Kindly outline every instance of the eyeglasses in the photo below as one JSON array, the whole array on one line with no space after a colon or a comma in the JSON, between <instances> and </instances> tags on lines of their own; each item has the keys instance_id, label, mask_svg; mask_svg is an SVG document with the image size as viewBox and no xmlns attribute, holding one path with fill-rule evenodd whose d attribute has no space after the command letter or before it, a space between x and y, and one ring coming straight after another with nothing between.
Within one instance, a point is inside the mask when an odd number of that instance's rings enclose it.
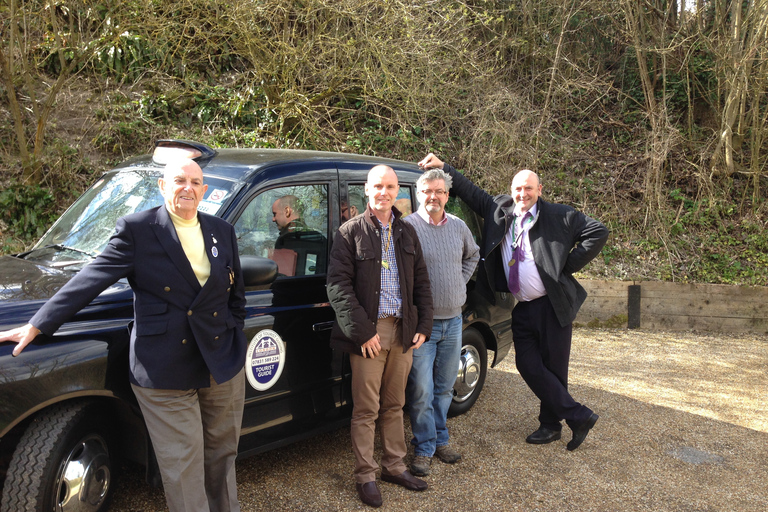
<instances>
[{"instance_id":1,"label":"eyeglasses","mask_svg":"<svg viewBox=\"0 0 768 512\"><path fill-rule=\"evenodd\" d=\"M435 190L427 189L425 190L421 190L420 192L425 195L428 196L434 195L438 197L446 196L447 192L445 190L441 189Z\"/></svg>"}]
</instances>

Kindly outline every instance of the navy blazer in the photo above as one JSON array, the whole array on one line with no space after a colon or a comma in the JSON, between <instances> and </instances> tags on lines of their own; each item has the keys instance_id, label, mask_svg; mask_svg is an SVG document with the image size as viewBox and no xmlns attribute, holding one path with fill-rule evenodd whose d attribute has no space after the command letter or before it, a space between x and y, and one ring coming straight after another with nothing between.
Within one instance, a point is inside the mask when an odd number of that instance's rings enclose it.
<instances>
[{"instance_id":1,"label":"navy blazer","mask_svg":"<svg viewBox=\"0 0 768 512\"><path fill-rule=\"evenodd\" d=\"M211 269L207 282L201 287L183 250L167 209L163 206L118 218L115 231L104 251L55 294L29 322L45 334L51 335L65 322L107 288L121 278L127 278L134 293L134 322L130 343L130 381L142 387L165 389L196 389L210 386L210 375L219 383L227 382L244 367L247 342L243 330L245 315L245 295L234 227L224 220L198 211L198 216ZM234 278L234 284L230 284L230 270Z\"/></svg>"},{"instance_id":2,"label":"navy blazer","mask_svg":"<svg viewBox=\"0 0 768 512\"><path fill-rule=\"evenodd\" d=\"M566 205L547 202L539 198L537 205L538 212L536 221L530 229L529 234L534 260L547 293L561 325L565 326L572 323L588 294L572 275L581 269L597 256L608 239L609 231L602 223ZM510 195L503 194L493 197L478 187L447 163L443 169L452 177L454 193L484 219L481 255L477 285L478 291L495 305L494 291L509 292L500 245L513 221L514 201Z\"/></svg>"}]
</instances>

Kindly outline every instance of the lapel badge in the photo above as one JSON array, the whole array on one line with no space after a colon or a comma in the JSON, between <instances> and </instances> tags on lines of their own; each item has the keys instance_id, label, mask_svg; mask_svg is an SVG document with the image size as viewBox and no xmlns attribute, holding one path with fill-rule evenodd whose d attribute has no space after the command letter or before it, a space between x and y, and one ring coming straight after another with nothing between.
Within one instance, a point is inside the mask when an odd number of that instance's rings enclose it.
<instances>
[{"instance_id":1,"label":"lapel badge","mask_svg":"<svg viewBox=\"0 0 768 512\"><path fill-rule=\"evenodd\" d=\"M218 250L216 246L213 246L212 249L212 253L213 257L217 257L218 255Z\"/></svg>"}]
</instances>

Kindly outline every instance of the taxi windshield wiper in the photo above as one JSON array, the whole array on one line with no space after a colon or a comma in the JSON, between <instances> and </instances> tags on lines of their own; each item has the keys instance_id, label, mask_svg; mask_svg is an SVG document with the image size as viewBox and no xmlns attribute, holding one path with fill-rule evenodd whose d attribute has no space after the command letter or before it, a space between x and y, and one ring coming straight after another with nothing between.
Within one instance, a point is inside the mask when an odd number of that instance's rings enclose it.
<instances>
[{"instance_id":1,"label":"taxi windshield wiper","mask_svg":"<svg viewBox=\"0 0 768 512\"><path fill-rule=\"evenodd\" d=\"M39 248L34 250L50 249L65 250L87 255L92 259L95 259L98 255L98 253L94 251L88 251L69 246L62 244L50 244Z\"/></svg>"}]
</instances>

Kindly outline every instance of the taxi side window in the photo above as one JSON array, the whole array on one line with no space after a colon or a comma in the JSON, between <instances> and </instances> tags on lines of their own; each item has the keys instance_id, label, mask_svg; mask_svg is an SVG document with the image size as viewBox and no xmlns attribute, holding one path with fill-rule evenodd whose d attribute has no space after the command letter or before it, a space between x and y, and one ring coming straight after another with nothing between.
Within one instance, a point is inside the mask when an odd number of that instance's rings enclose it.
<instances>
[{"instance_id":1,"label":"taxi side window","mask_svg":"<svg viewBox=\"0 0 768 512\"><path fill-rule=\"evenodd\" d=\"M276 188L265 191L253 198L234 225L238 240L240 255L253 255L269 258L277 263L279 277L299 276L325 274L327 269L328 235L328 185L317 184L315 185L300 185Z\"/></svg>"},{"instance_id":2,"label":"taxi side window","mask_svg":"<svg viewBox=\"0 0 768 512\"><path fill-rule=\"evenodd\" d=\"M365 194L365 188L364 184L349 184L347 187L347 202L342 201L341 206L341 216L342 222L346 221L360 213L364 212L369 198ZM405 216L409 215L413 211L412 204L412 196L411 189L408 185L401 184L399 192L395 202L395 207Z\"/></svg>"},{"instance_id":3,"label":"taxi side window","mask_svg":"<svg viewBox=\"0 0 768 512\"><path fill-rule=\"evenodd\" d=\"M478 217L467 204L456 196L449 194L449 199L445 207L446 212L455 215L464 221L470 229L476 243L480 246L481 234L481 226L478 220Z\"/></svg>"}]
</instances>

